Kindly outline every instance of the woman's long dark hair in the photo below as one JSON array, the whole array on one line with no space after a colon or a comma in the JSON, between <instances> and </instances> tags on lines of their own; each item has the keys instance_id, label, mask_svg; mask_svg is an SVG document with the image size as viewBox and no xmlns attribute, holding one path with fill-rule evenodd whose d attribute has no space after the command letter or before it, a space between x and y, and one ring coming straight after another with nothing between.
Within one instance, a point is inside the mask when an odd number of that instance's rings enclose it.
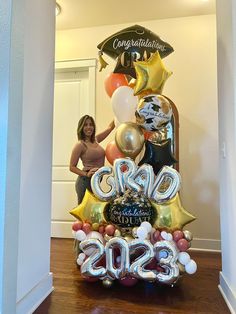
<instances>
[{"instance_id":1,"label":"woman's long dark hair","mask_svg":"<svg viewBox=\"0 0 236 314\"><path fill-rule=\"evenodd\" d=\"M95 122L93 118L94 117L92 117L88 115L85 115L79 120L77 130L77 134L78 140L85 140L85 135L83 131L83 130L86 120L90 119L92 123L94 128L93 132L91 136L91 142L94 142L95 140L96 127Z\"/></svg>"}]
</instances>

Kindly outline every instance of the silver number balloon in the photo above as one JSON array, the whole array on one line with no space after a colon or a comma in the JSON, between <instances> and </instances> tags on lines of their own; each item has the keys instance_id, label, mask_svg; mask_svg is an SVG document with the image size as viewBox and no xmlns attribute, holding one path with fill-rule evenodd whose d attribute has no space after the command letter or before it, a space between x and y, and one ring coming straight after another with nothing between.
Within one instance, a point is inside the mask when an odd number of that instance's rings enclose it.
<instances>
[{"instance_id":1,"label":"silver number balloon","mask_svg":"<svg viewBox=\"0 0 236 314\"><path fill-rule=\"evenodd\" d=\"M152 193L151 194L151 198L155 200L157 203L161 203L169 200L174 197L179 190L180 189L181 179L180 175L175 169L168 166L164 166L158 174L155 181ZM163 191L160 190L160 188L163 183L167 178L170 182L170 183L167 189Z\"/></svg>"},{"instance_id":2,"label":"silver number balloon","mask_svg":"<svg viewBox=\"0 0 236 314\"><path fill-rule=\"evenodd\" d=\"M119 279L123 277L128 273L130 261L129 260L129 248L128 243L124 239L116 237L114 237L106 243L105 249L106 255L106 263L107 273L110 277L114 278ZM115 248L119 248L120 252L120 265L119 267L115 267L114 262L115 258L114 257L114 250Z\"/></svg>"},{"instance_id":3,"label":"silver number balloon","mask_svg":"<svg viewBox=\"0 0 236 314\"><path fill-rule=\"evenodd\" d=\"M176 247L175 244L169 241L159 241L154 244L154 250L157 256L161 251L166 251L166 255L165 257L161 257L159 261L159 265L166 271L157 273L157 280L162 283L168 284L172 284L176 282L179 277L179 268L177 264L178 252Z\"/></svg>"},{"instance_id":4,"label":"silver number balloon","mask_svg":"<svg viewBox=\"0 0 236 314\"><path fill-rule=\"evenodd\" d=\"M102 277L106 274L106 270L103 266L95 267L95 264L101 259L104 254L104 246L99 240L95 239L90 239L84 241L80 243L80 249L85 252L88 248L89 249L93 248L94 250L91 255L87 258L81 266L81 274L88 277Z\"/></svg>"},{"instance_id":5,"label":"silver number balloon","mask_svg":"<svg viewBox=\"0 0 236 314\"><path fill-rule=\"evenodd\" d=\"M112 172L112 168L107 166L103 166L105 167L102 167L98 170L95 173L92 177L91 182L91 187L95 196L101 200L107 201L115 197L116 195L116 187L115 180L113 176L109 176L106 181L109 186L110 186L110 190L108 192L104 192L102 188L101 187L101 182L104 175L110 175Z\"/></svg>"},{"instance_id":6,"label":"silver number balloon","mask_svg":"<svg viewBox=\"0 0 236 314\"><path fill-rule=\"evenodd\" d=\"M143 192L145 196L150 197L153 188L154 178L154 174L152 166L147 164L143 164L142 166L138 168L137 172L134 174L133 178L136 183L140 186L141 186Z\"/></svg>"},{"instance_id":7,"label":"silver number balloon","mask_svg":"<svg viewBox=\"0 0 236 314\"><path fill-rule=\"evenodd\" d=\"M143 254L137 258L135 260L130 266L130 272L134 277L139 278L150 281L155 281L156 279L156 273L150 270L146 270L144 267L154 258L153 246L152 245L149 241L145 240L141 241L138 239L129 243L130 253L137 250L137 249L141 249L145 251L144 252Z\"/></svg>"}]
</instances>

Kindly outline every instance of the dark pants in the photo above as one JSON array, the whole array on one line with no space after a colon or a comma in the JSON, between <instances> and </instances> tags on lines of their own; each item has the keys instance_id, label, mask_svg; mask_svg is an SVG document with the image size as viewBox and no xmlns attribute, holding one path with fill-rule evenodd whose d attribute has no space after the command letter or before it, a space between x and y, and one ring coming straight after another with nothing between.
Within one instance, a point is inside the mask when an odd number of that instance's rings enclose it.
<instances>
[{"instance_id":1,"label":"dark pants","mask_svg":"<svg viewBox=\"0 0 236 314\"><path fill-rule=\"evenodd\" d=\"M76 179L75 187L78 199L78 203L79 205L82 201L85 194L86 190L87 189L92 192L91 185L91 178L86 176L78 176L77 181Z\"/></svg>"}]
</instances>

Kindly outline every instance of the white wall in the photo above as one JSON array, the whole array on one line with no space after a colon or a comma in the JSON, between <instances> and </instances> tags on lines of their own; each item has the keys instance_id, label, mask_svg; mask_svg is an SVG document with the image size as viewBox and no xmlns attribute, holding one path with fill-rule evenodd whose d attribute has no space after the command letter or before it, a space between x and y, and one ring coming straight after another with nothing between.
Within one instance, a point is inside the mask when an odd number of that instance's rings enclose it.
<instances>
[{"instance_id":1,"label":"white wall","mask_svg":"<svg viewBox=\"0 0 236 314\"><path fill-rule=\"evenodd\" d=\"M52 290L52 278L50 272L50 228L51 206L51 173L52 151L52 125L53 91L51 84L53 83L54 75L54 18L55 14L54 7L54 1L42 0L44 1L27 1L25 9L24 76L22 131L21 162L20 216L18 241L19 243L18 266L17 289L17 313L26 313L30 306L34 307L36 302L38 303ZM31 40L37 36L37 41Z\"/></svg>"},{"instance_id":2,"label":"white wall","mask_svg":"<svg viewBox=\"0 0 236 314\"><path fill-rule=\"evenodd\" d=\"M159 20L136 23L148 28L157 34L165 41L169 42L176 51L164 59L164 63L169 70L173 71L173 75L167 81L163 92L175 102L180 114L180 170L183 180L181 193L183 206L199 218L186 228L193 232L195 240L194 246L203 248L220 249L219 211L218 192L219 187L218 172L218 129L216 75L216 36L215 15ZM123 24L98 27L60 31L56 32L56 61L60 60L97 57L98 53L97 44L112 34L130 25L131 24ZM114 69L115 62L104 54L104 58L109 62L109 66L102 72L97 72L96 113L96 120L100 131L113 117L110 100L106 93L104 87L105 76ZM115 137L113 133L107 142Z\"/></svg>"},{"instance_id":3,"label":"white wall","mask_svg":"<svg viewBox=\"0 0 236 314\"><path fill-rule=\"evenodd\" d=\"M52 134L53 85L54 67L54 43L55 31L54 26L55 10L54 1L42 0L0 1L0 17L4 24L0 24L0 54L1 58L0 75L1 90L0 94L1 106L1 144L0 148L2 165L1 172L3 176L1 183L1 230L0 238L1 244L0 262L1 278L1 313L11 314L16 313L22 314L31 313L52 290L52 275L50 271L50 237L51 193L51 168Z\"/></svg>"},{"instance_id":4,"label":"white wall","mask_svg":"<svg viewBox=\"0 0 236 314\"><path fill-rule=\"evenodd\" d=\"M21 122L23 78L23 29L18 25L22 25L24 5L21 1L0 1L0 60L0 127L0 313L15 313L16 303L17 258L18 250L17 240L19 216L20 180L20 166L19 168L21 153Z\"/></svg>"},{"instance_id":5,"label":"white wall","mask_svg":"<svg viewBox=\"0 0 236 314\"><path fill-rule=\"evenodd\" d=\"M22 118L21 172L19 234L18 239L19 243L17 289L17 309L19 313L25 313L31 299L34 299L33 294L38 293L41 284L45 289L44 294L49 292L51 288L52 282L50 271L50 228L51 206L51 183L52 141L52 123L53 91L51 85L54 78L54 5L54 1L42 0L44 1L26 1L25 14L24 69L24 80ZM37 36L37 41L31 40Z\"/></svg>"},{"instance_id":6,"label":"white wall","mask_svg":"<svg viewBox=\"0 0 236 314\"><path fill-rule=\"evenodd\" d=\"M236 181L236 115L236 65L235 61L236 49L236 30L235 26L236 16L236 6L235 1L231 1L217 0L217 27L218 77L219 113L219 132L220 154L220 179L221 177L220 194L221 222L222 252L222 271L220 274L220 289L232 313L236 313L236 273L235 262L236 258L235 241L236 217L236 195L235 191ZM225 153L222 151L225 145Z\"/></svg>"}]
</instances>

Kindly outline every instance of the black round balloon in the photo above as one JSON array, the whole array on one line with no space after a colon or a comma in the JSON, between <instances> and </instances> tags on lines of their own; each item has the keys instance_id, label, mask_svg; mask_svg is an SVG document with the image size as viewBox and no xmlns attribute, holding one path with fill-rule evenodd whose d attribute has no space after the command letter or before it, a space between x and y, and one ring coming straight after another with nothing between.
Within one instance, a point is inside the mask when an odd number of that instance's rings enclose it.
<instances>
[{"instance_id":1,"label":"black round balloon","mask_svg":"<svg viewBox=\"0 0 236 314\"><path fill-rule=\"evenodd\" d=\"M160 39L160 37L151 31L139 25L133 25L118 32L112 35L107 38L96 47L103 53L103 52L115 60L117 57L117 64L114 71L116 73L122 73L131 75L132 77L136 77L135 71L133 65L133 61L141 61L146 60L152 55L150 54L158 51L162 59L174 51L173 47L166 42Z\"/></svg>"},{"instance_id":2,"label":"black round balloon","mask_svg":"<svg viewBox=\"0 0 236 314\"><path fill-rule=\"evenodd\" d=\"M123 195L110 202L105 209L105 217L107 221L119 227L124 228L139 226L142 222L147 221L152 225L156 219L156 211L149 200L142 194L129 190L127 190Z\"/></svg>"}]
</instances>

